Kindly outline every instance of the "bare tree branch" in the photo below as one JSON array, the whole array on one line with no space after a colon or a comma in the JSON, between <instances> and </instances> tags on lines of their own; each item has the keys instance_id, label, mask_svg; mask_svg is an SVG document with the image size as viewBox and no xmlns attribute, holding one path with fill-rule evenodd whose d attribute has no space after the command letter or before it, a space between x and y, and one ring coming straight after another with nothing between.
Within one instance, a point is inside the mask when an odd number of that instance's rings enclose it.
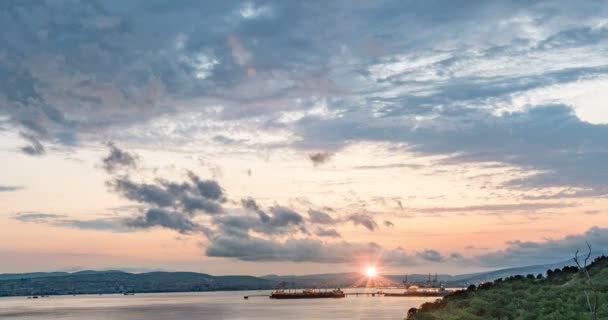
<instances>
[{"instance_id":1,"label":"bare tree branch","mask_svg":"<svg viewBox=\"0 0 608 320\"><path fill-rule=\"evenodd\" d=\"M589 270L588 266L588 262L591 256L592 252L592 247L587 241L586 243L588 250L587 255L586 255L582 264L579 257L579 250L577 250L573 259L577 266L579 270L585 277L588 283L591 295L587 289L583 291L586 297L588 307L592 315L592 320L597 320L598 298L597 290L595 288Z\"/></svg>"}]
</instances>

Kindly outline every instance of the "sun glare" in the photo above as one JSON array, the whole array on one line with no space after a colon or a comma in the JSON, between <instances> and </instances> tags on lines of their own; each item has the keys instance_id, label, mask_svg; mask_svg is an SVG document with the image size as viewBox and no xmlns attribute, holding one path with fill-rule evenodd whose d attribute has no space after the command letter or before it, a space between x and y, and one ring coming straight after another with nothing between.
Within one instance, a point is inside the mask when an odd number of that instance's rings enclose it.
<instances>
[{"instance_id":1,"label":"sun glare","mask_svg":"<svg viewBox=\"0 0 608 320\"><path fill-rule=\"evenodd\" d=\"M376 276L377 274L376 268L372 266L368 267L367 268L365 274L369 277L371 278Z\"/></svg>"}]
</instances>

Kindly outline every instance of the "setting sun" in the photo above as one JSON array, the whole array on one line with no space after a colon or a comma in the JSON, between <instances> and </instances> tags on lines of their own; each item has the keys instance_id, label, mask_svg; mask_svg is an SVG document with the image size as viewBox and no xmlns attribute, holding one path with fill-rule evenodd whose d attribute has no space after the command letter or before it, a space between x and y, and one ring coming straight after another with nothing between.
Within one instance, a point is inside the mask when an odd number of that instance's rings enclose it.
<instances>
[{"instance_id":1,"label":"setting sun","mask_svg":"<svg viewBox=\"0 0 608 320\"><path fill-rule=\"evenodd\" d=\"M366 275L371 278L371 277L375 277L377 274L376 268L372 266L371 266L367 268L365 272Z\"/></svg>"}]
</instances>

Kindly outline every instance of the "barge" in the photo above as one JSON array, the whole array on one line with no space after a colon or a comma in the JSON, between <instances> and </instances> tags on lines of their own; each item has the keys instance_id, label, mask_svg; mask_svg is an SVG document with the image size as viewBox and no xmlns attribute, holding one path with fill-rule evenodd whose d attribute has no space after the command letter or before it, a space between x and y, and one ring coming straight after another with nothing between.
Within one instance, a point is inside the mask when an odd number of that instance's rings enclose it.
<instances>
[{"instance_id":1,"label":"barge","mask_svg":"<svg viewBox=\"0 0 608 320\"><path fill-rule=\"evenodd\" d=\"M280 289L278 290L274 290L269 297L272 299L307 299L330 298L343 298L347 295L340 289L336 289L329 291L324 291L309 289L302 290L301 292L291 292Z\"/></svg>"}]
</instances>

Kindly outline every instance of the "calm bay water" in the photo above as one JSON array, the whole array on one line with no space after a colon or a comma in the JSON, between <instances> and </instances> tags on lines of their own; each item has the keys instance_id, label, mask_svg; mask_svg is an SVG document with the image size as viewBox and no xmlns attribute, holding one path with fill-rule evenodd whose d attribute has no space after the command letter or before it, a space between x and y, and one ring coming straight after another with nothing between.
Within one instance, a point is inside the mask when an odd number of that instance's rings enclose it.
<instances>
[{"instance_id":1,"label":"calm bay water","mask_svg":"<svg viewBox=\"0 0 608 320\"><path fill-rule=\"evenodd\" d=\"M268 291L239 291L235 292L173 293L138 294L133 296L109 295L53 296L41 299L27 299L23 297L0 298L0 319L41 320L168 320L214 319L403 319L410 307L419 307L423 302L435 300L432 298L421 298L349 296L343 299L275 300L264 297L252 297L247 300L243 299L243 295L268 294ZM346 292L360 292L365 289L347 289Z\"/></svg>"}]
</instances>

